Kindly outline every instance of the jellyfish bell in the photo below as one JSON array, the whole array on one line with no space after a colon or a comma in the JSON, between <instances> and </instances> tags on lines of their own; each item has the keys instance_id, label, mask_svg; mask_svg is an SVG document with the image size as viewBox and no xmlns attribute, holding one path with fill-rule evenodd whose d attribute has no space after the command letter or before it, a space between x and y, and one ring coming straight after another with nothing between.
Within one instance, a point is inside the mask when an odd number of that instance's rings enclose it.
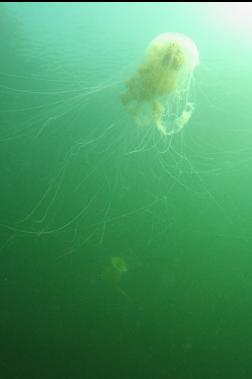
<instances>
[{"instance_id":1,"label":"jellyfish bell","mask_svg":"<svg viewBox=\"0 0 252 379\"><path fill-rule=\"evenodd\" d=\"M199 53L196 45L192 39L182 34L178 33L171 33L167 32L159 35L151 41L147 49L147 55L154 49L159 51L166 56L166 65L168 63L167 58L170 58L170 66L177 68L183 67L183 71L186 69L190 71L196 67L199 63ZM171 51L174 55L169 55Z\"/></svg>"},{"instance_id":2,"label":"jellyfish bell","mask_svg":"<svg viewBox=\"0 0 252 379\"><path fill-rule=\"evenodd\" d=\"M142 126L155 125L162 135L171 135L177 133L183 129L190 119L195 107L190 98L190 92L193 75L194 70L199 63L199 55L197 47L193 41L188 37L177 33L165 33L158 36L150 42L145 54L143 61L137 70L126 83L126 90L122 96L122 101L126 108L133 117L138 125Z\"/></svg>"}]
</instances>

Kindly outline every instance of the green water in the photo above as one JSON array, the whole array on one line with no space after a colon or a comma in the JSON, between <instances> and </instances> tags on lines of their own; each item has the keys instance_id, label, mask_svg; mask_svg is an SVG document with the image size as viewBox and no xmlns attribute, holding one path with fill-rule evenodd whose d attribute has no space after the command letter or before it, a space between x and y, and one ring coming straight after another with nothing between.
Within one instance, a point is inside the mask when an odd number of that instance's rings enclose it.
<instances>
[{"instance_id":1,"label":"green water","mask_svg":"<svg viewBox=\"0 0 252 379\"><path fill-rule=\"evenodd\" d=\"M251 6L240 5L235 11L231 7L210 3L124 4L2 3L0 7L0 170L1 176L0 199L0 337L1 341L0 378L125 378L182 379L251 378L252 330L252 237L251 233L252 141L252 30L246 17L251 12ZM191 93L195 108L192 118L183 130L172 138L162 136L153 124L146 128L139 127L121 104L120 98L125 82L138 65L150 41L159 34L167 31L182 33L192 38L199 48L200 64L194 72ZM122 257L128 270L115 277L111 257Z\"/></svg>"}]
</instances>

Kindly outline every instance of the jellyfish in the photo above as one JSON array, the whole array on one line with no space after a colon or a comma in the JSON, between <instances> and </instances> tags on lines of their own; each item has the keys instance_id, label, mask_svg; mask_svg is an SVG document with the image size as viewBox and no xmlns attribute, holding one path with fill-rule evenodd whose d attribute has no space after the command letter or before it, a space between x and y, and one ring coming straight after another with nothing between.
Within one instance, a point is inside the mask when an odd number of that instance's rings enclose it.
<instances>
[{"instance_id":1,"label":"jellyfish","mask_svg":"<svg viewBox=\"0 0 252 379\"><path fill-rule=\"evenodd\" d=\"M112 257L111 260L112 265L118 272L123 273L128 271L127 266L125 260L121 257L119 257L115 256L117 257Z\"/></svg>"},{"instance_id":2,"label":"jellyfish","mask_svg":"<svg viewBox=\"0 0 252 379\"><path fill-rule=\"evenodd\" d=\"M164 33L152 40L146 51L143 61L136 71L126 82L126 87L124 92L121 96L122 103L130 114L131 114L138 125L145 127L153 124L159 131L162 135L167 136L180 132L190 120L195 107L194 103L190 99L190 92L194 69L199 63L199 55L197 47L193 41L188 37L177 33Z\"/></svg>"},{"instance_id":3,"label":"jellyfish","mask_svg":"<svg viewBox=\"0 0 252 379\"><path fill-rule=\"evenodd\" d=\"M110 258L110 264L105 267L101 273L101 279L106 286L109 290L122 296L129 300L130 300L130 296L127 293L121 286L121 282L122 278L124 275L128 270L127 264L123 258L118 256L114 256Z\"/></svg>"},{"instance_id":4,"label":"jellyfish","mask_svg":"<svg viewBox=\"0 0 252 379\"><path fill-rule=\"evenodd\" d=\"M122 275L126 272L128 271L127 266L125 261L122 257L114 256L112 258L111 256L110 264L107 266L105 268L102 272L102 279L111 284L114 285L121 281Z\"/></svg>"}]
</instances>

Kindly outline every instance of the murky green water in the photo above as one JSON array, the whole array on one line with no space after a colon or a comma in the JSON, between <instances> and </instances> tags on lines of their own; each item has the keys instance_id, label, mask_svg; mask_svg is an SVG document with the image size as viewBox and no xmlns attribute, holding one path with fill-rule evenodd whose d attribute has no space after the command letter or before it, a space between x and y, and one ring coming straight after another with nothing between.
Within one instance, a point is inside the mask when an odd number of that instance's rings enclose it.
<instances>
[{"instance_id":1,"label":"murky green water","mask_svg":"<svg viewBox=\"0 0 252 379\"><path fill-rule=\"evenodd\" d=\"M252 70L252 30L247 17L252 13L251 5L241 5L234 10L232 6L209 3L131 4L3 3L0 7L1 52L0 69L0 156L1 189L0 224L0 282L1 378L175 378L180 379L251 378L252 328L251 218L252 156ZM138 66L150 41L162 32L179 32L191 37L199 49L200 64L194 71L190 95L196 108L189 122L181 132L171 137L164 137L154 125L139 127L121 104L120 97L125 87L125 82ZM118 266L114 267L115 258L120 257Z\"/></svg>"}]
</instances>

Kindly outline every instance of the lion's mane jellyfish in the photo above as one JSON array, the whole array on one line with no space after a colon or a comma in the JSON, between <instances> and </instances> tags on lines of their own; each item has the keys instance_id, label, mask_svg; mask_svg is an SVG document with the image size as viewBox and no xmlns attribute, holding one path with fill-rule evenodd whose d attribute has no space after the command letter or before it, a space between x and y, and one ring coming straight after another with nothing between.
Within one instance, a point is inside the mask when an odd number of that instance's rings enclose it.
<instances>
[{"instance_id":1,"label":"lion's mane jellyfish","mask_svg":"<svg viewBox=\"0 0 252 379\"><path fill-rule=\"evenodd\" d=\"M198 50L194 42L189 38L183 35L175 33L164 33L155 38L150 44L147 49L143 61L136 71L126 82L126 89L121 97L124 105L128 111L134 118L137 124L141 126L155 125L162 135L171 135L178 132L183 129L190 119L195 106L190 99L190 91L193 74L195 68L199 63L199 55Z\"/></svg>"}]
</instances>

